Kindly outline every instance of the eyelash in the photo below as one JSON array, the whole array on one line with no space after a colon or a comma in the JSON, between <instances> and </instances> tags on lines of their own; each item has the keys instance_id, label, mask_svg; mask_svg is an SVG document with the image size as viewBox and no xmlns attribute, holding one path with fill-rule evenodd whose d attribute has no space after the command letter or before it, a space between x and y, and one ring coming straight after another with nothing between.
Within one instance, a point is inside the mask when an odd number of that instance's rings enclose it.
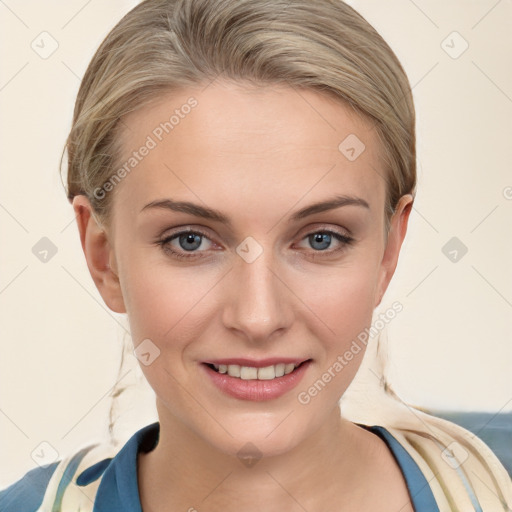
<instances>
[{"instance_id":1,"label":"eyelash","mask_svg":"<svg viewBox=\"0 0 512 512\"><path fill-rule=\"evenodd\" d=\"M181 260L202 258L207 256L199 256L200 253L205 251L193 251L188 254L176 251L168 245L171 241L185 234L194 234L199 235L209 240L208 235L199 230L184 230L175 233L160 240L157 243L165 253L170 254L174 257ZM335 253L343 251L345 247L351 245L355 240L353 238L335 231L327 229L319 229L306 234L302 239L302 240L316 234L328 234L332 236L342 244L338 249L330 250L314 250L311 255L313 259L318 256L327 255L331 255Z\"/></svg>"}]
</instances>

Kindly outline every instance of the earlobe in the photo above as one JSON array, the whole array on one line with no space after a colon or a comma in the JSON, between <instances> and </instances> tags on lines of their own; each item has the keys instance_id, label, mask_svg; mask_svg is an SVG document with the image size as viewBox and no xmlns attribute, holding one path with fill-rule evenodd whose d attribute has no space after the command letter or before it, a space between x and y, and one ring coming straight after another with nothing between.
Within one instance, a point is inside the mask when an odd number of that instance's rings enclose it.
<instances>
[{"instance_id":1,"label":"earlobe","mask_svg":"<svg viewBox=\"0 0 512 512\"><path fill-rule=\"evenodd\" d=\"M400 198L394 213L390 221L390 226L386 246L381 263L379 280L374 307L379 305L395 271L397 265L401 247L407 231L408 222L414 199L411 194L406 194Z\"/></svg>"},{"instance_id":2,"label":"earlobe","mask_svg":"<svg viewBox=\"0 0 512 512\"><path fill-rule=\"evenodd\" d=\"M72 199L82 247L91 276L106 305L114 312L121 313L126 312L119 279L117 272L114 249L109 240L107 230L98 222L88 198L83 195L77 195Z\"/></svg>"}]
</instances>

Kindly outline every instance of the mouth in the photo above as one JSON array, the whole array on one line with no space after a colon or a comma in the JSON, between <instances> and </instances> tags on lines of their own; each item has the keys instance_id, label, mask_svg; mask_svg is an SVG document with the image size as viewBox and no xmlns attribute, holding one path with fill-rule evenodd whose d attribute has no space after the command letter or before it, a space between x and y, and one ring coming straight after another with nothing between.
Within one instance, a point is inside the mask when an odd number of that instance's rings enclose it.
<instances>
[{"instance_id":1,"label":"mouth","mask_svg":"<svg viewBox=\"0 0 512 512\"><path fill-rule=\"evenodd\" d=\"M224 364L210 363L206 362L202 364L207 366L212 370L219 374L224 374L237 379L246 380L272 380L279 379L294 372L299 368L311 361L311 358L297 362L279 362L275 364L268 364L268 362L253 362L252 365L248 364L233 364L226 360Z\"/></svg>"},{"instance_id":2,"label":"mouth","mask_svg":"<svg viewBox=\"0 0 512 512\"><path fill-rule=\"evenodd\" d=\"M309 366L313 363L313 359L274 358L256 361L242 358L238 359L213 360L202 362L200 365L209 381L223 394L239 400L260 402L279 398L290 392L297 386L308 370Z\"/></svg>"}]
</instances>

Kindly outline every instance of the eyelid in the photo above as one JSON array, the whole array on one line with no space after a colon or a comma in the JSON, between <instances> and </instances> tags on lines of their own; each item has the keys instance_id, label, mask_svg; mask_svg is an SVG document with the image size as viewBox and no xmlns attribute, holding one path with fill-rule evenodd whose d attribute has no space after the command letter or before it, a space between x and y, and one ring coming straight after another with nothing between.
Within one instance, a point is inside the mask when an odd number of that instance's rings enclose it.
<instances>
[{"instance_id":1,"label":"eyelid","mask_svg":"<svg viewBox=\"0 0 512 512\"><path fill-rule=\"evenodd\" d=\"M319 232L328 232L335 233L339 234L348 238L354 238L353 233L347 228L342 226L338 226L334 227L333 225L324 223L317 223L308 226L300 231L298 236L300 236L300 233L305 232L305 236L312 233Z\"/></svg>"},{"instance_id":2,"label":"eyelid","mask_svg":"<svg viewBox=\"0 0 512 512\"><path fill-rule=\"evenodd\" d=\"M178 260L196 260L208 257L208 250L198 251L187 251L171 248L170 243L182 235L189 233L197 234L215 244L215 243L204 230L189 225L178 228L165 235L161 235L156 243L163 251ZM313 249L306 250L310 257L314 259L322 256L327 257L341 253L355 242L355 238L350 234L341 232L341 230L330 227L325 226L309 226L304 234L299 236L299 242L316 233L325 233L329 234L335 238L339 245L337 248L317 251ZM345 231L350 232L346 228Z\"/></svg>"},{"instance_id":3,"label":"eyelid","mask_svg":"<svg viewBox=\"0 0 512 512\"><path fill-rule=\"evenodd\" d=\"M340 246L336 248L323 251L324 250L318 250L310 249L309 251L312 256L327 255L332 255L341 252L349 246L353 245L356 241L354 237L345 233L339 231L331 228L316 228L309 231L304 235L299 237L299 242L303 241L310 236L316 233L324 233L328 234L336 240Z\"/></svg>"},{"instance_id":4,"label":"eyelid","mask_svg":"<svg viewBox=\"0 0 512 512\"><path fill-rule=\"evenodd\" d=\"M335 228L330 225L319 223L307 227L300 231L295 237L300 236L300 240L309 235L318 232L326 232L338 234L347 238L355 239L352 233L348 228L339 226ZM157 241L160 241L174 237L174 236L184 234L188 232L199 234L213 242L211 236L201 227L197 227L193 225L185 225L173 229L167 234L168 228L158 237Z\"/></svg>"},{"instance_id":5,"label":"eyelid","mask_svg":"<svg viewBox=\"0 0 512 512\"><path fill-rule=\"evenodd\" d=\"M155 243L164 253L172 255L172 257L178 260L192 260L207 257L202 255L209 251L188 251L178 250L171 247L170 243L184 234L191 233L199 235L213 243L209 235L200 229L188 226L186 227L178 228L174 231L160 236Z\"/></svg>"},{"instance_id":6,"label":"eyelid","mask_svg":"<svg viewBox=\"0 0 512 512\"><path fill-rule=\"evenodd\" d=\"M182 226L170 229L164 230L160 236L159 234L158 240L163 240L174 237L174 236L189 233L199 234L211 240L210 235L203 228L190 225Z\"/></svg>"},{"instance_id":7,"label":"eyelid","mask_svg":"<svg viewBox=\"0 0 512 512\"><path fill-rule=\"evenodd\" d=\"M210 235L201 229L197 228L186 227L182 228L176 228L176 230L166 234L162 235L158 238L157 243L161 243L165 242L169 243L177 239L182 235L190 233L196 234L202 236L203 239L207 239L209 241L213 244L215 243L210 236ZM206 252L204 251L191 251L194 252Z\"/></svg>"}]
</instances>

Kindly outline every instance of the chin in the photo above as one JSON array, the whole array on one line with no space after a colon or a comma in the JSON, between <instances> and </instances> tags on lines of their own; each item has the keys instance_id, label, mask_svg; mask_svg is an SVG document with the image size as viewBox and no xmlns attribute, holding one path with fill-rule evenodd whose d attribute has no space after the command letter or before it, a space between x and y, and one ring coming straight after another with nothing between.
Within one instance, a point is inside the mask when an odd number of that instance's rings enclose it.
<instances>
[{"instance_id":1,"label":"chin","mask_svg":"<svg viewBox=\"0 0 512 512\"><path fill-rule=\"evenodd\" d=\"M228 435L223 435L222 438L212 438L208 439L211 445L217 450L238 459L243 463L247 461L258 460L263 457L267 458L285 454L292 450L299 444L300 440L295 437L290 436L288 431L284 431L280 433L275 432L269 436L267 431L258 430L253 428L251 431L232 432L234 436L233 438Z\"/></svg>"},{"instance_id":2,"label":"chin","mask_svg":"<svg viewBox=\"0 0 512 512\"><path fill-rule=\"evenodd\" d=\"M204 431L204 437L212 446L228 455L240 458L244 453L254 451L259 456L270 457L284 454L292 450L311 433L312 428L308 428L307 420L294 413L287 417L290 411L286 410L279 413L279 414L264 412L236 417L236 415L224 424L230 434L217 424L217 428L208 429L208 431Z\"/></svg>"}]
</instances>

